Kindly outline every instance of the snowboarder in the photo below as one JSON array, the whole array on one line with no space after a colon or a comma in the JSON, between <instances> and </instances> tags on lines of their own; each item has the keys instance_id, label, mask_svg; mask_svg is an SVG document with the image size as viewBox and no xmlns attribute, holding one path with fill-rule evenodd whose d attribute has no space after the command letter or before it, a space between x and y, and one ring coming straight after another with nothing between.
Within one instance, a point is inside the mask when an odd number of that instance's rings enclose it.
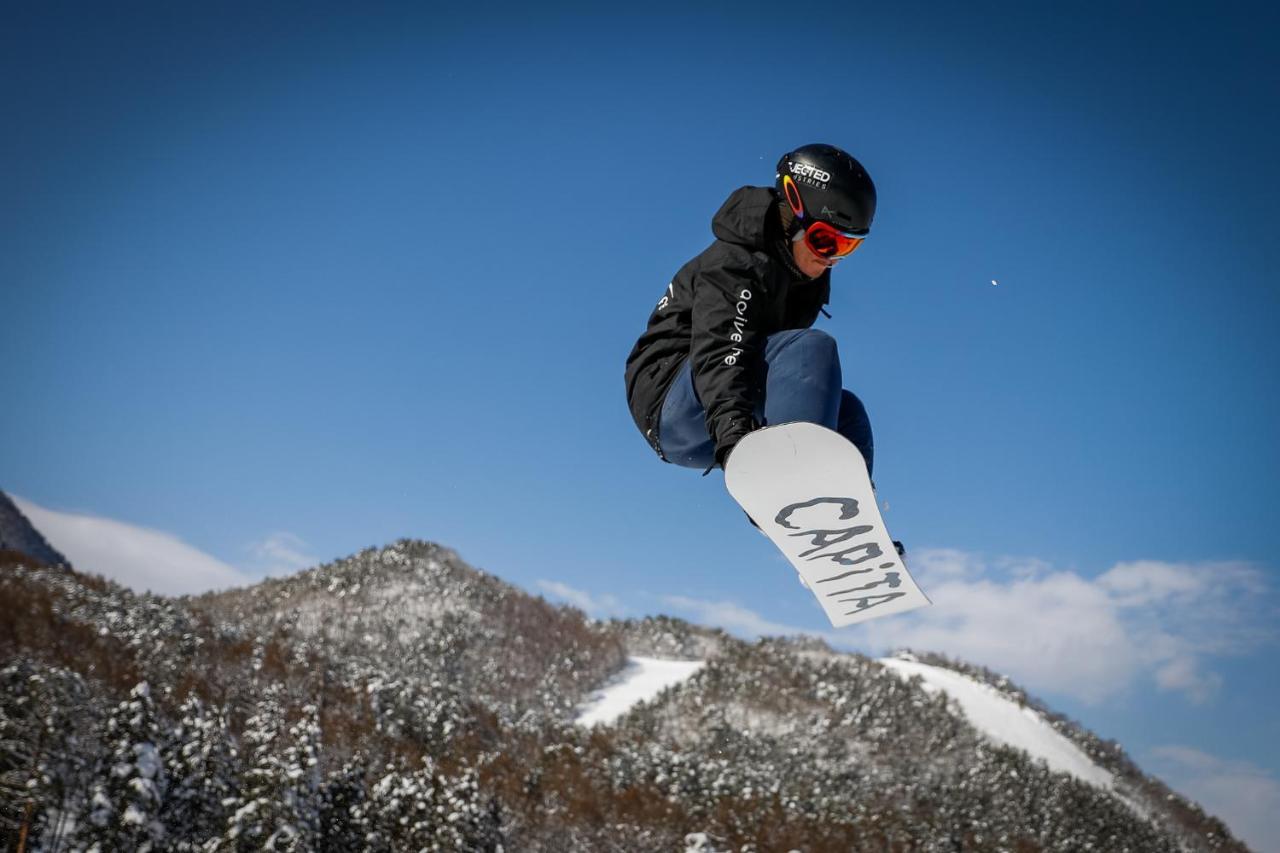
<instances>
[{"instance_id":1,"label":"snowboarder","mask_svg":"<svg viewBox=\"0 0 1280 853\"><path fill-rule=\"evenodd\" d=\"M793 421L813 422L836 430L858 447L870 472L873 460L872 429L863 403L843 386L836 342L828 333L811 328L829 300L831 269L858 248L870 231L877 195L871 179L858 160L833 145L809 144L783 155L777 165L775 187L743 186L731 194L711 220L715 242L679 270L650 316L647 327L627 359L625 375L628 405L642 434L662 460L706 472L723 465L739 439L759 427Z\"/></svg>"}]
</instances>

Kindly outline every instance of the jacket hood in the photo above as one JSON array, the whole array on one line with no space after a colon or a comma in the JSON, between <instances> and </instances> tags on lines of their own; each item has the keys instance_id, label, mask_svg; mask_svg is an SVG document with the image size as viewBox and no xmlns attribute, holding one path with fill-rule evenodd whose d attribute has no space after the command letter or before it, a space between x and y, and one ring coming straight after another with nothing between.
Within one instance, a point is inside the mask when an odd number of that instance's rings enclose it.
<instances>
[{"instance_id":1,"label":"jacket hood","mask_svg":"<svg viewBox=\"0 0 1280 853\"><path fill-rule=\"evenodd\" d=\"M777 197L773 188L744 186L731 193L712 219L712 232L717 239L759 250L772 250L772 245L781 234L781 225L776 211ZM778 234L768 233L776 230Z\"/></svg>"},{"instance_id":2,"label":"jacket hood","mask_svg":"<svg viewBox=\"0 0 1280 853\"><path fill-rule=\"evenodd\" d=\"M745 186L732 192L714 216L712 222L712 230L716 239L769 253L795 280L809 280L797 267L792 257L789 242L783 228L778 209L779 197L773 188ZM816 281L829 282L830 272L826 271Z\"/></svg>"}]
</instances>

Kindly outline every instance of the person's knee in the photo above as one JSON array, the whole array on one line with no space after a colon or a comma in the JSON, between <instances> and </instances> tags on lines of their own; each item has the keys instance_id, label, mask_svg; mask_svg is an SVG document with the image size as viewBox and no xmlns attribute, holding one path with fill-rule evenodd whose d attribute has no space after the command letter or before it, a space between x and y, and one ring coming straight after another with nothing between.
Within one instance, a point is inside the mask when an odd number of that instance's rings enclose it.
<instances>
[{"instance_id":1,"label":"person's knee","mask_svg":"<svg viewBox=\"0 0 1280 853\"><path fill-rule=\"evenodd\" d=\"M834 353L837 349L836 340L828 333L822 330L813 328L802 330L799 335L797 341L800 345L817 350L828 350Z\"/></svg>"},{"instance_id":2,"label":"person's knee","mask_svg":"<svg viewBox=\"0 0 1280 853\"><path fill-rule=\"evenodd\" d=\"M789 337L778 354L783 357L799 358L809 365L828 363L838 365L838 349L836 341L830 334L818 329L804 329L789 333Z\"/></svg>"}]
</instances>

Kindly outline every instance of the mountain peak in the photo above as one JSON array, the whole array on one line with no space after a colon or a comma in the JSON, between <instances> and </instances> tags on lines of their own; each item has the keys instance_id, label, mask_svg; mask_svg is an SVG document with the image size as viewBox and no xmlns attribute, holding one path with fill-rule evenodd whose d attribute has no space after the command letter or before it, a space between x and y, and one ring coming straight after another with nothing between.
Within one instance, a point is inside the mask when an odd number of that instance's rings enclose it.
<instances>
[{"instance_id":1,"label":"mountain peak","mask_svg":"<svg viewBox=\"0 0 1280 853\"><path fill-rule=\"evenodd\" d=\"M0 491L0 554L7 552L20 555L41 565L55 567L70 567L70 563L65 556L52 547L42 534L38 531L5 492Z\"/></svg>"}]
</instances>

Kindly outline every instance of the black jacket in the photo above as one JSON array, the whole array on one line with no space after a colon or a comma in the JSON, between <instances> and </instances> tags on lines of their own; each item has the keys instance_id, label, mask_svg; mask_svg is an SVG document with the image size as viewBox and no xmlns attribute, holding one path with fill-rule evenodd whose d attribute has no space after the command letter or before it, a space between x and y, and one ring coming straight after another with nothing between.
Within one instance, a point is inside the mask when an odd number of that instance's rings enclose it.
<instances>
[{"instance_id":1,"label":"black jacket","mask_svg":"<svg viewBox=\"0 0 1280 853\"><path fill-rule=\"evenodd\" d=\"M626 362L625 380L629 407L639 429L659 454L658 421L666 391L686 358L692 358L694 387L707 413L708 431L715 441L718 459L754 426L753 413L763 394L763 354L765 339L778 331L811 327L830 295L830 272L809 280L795 267L779 216L778 197L772 188L743 187L733 192L711 220L716 241L677 271Z\"/></svg>"}]
</instances>

